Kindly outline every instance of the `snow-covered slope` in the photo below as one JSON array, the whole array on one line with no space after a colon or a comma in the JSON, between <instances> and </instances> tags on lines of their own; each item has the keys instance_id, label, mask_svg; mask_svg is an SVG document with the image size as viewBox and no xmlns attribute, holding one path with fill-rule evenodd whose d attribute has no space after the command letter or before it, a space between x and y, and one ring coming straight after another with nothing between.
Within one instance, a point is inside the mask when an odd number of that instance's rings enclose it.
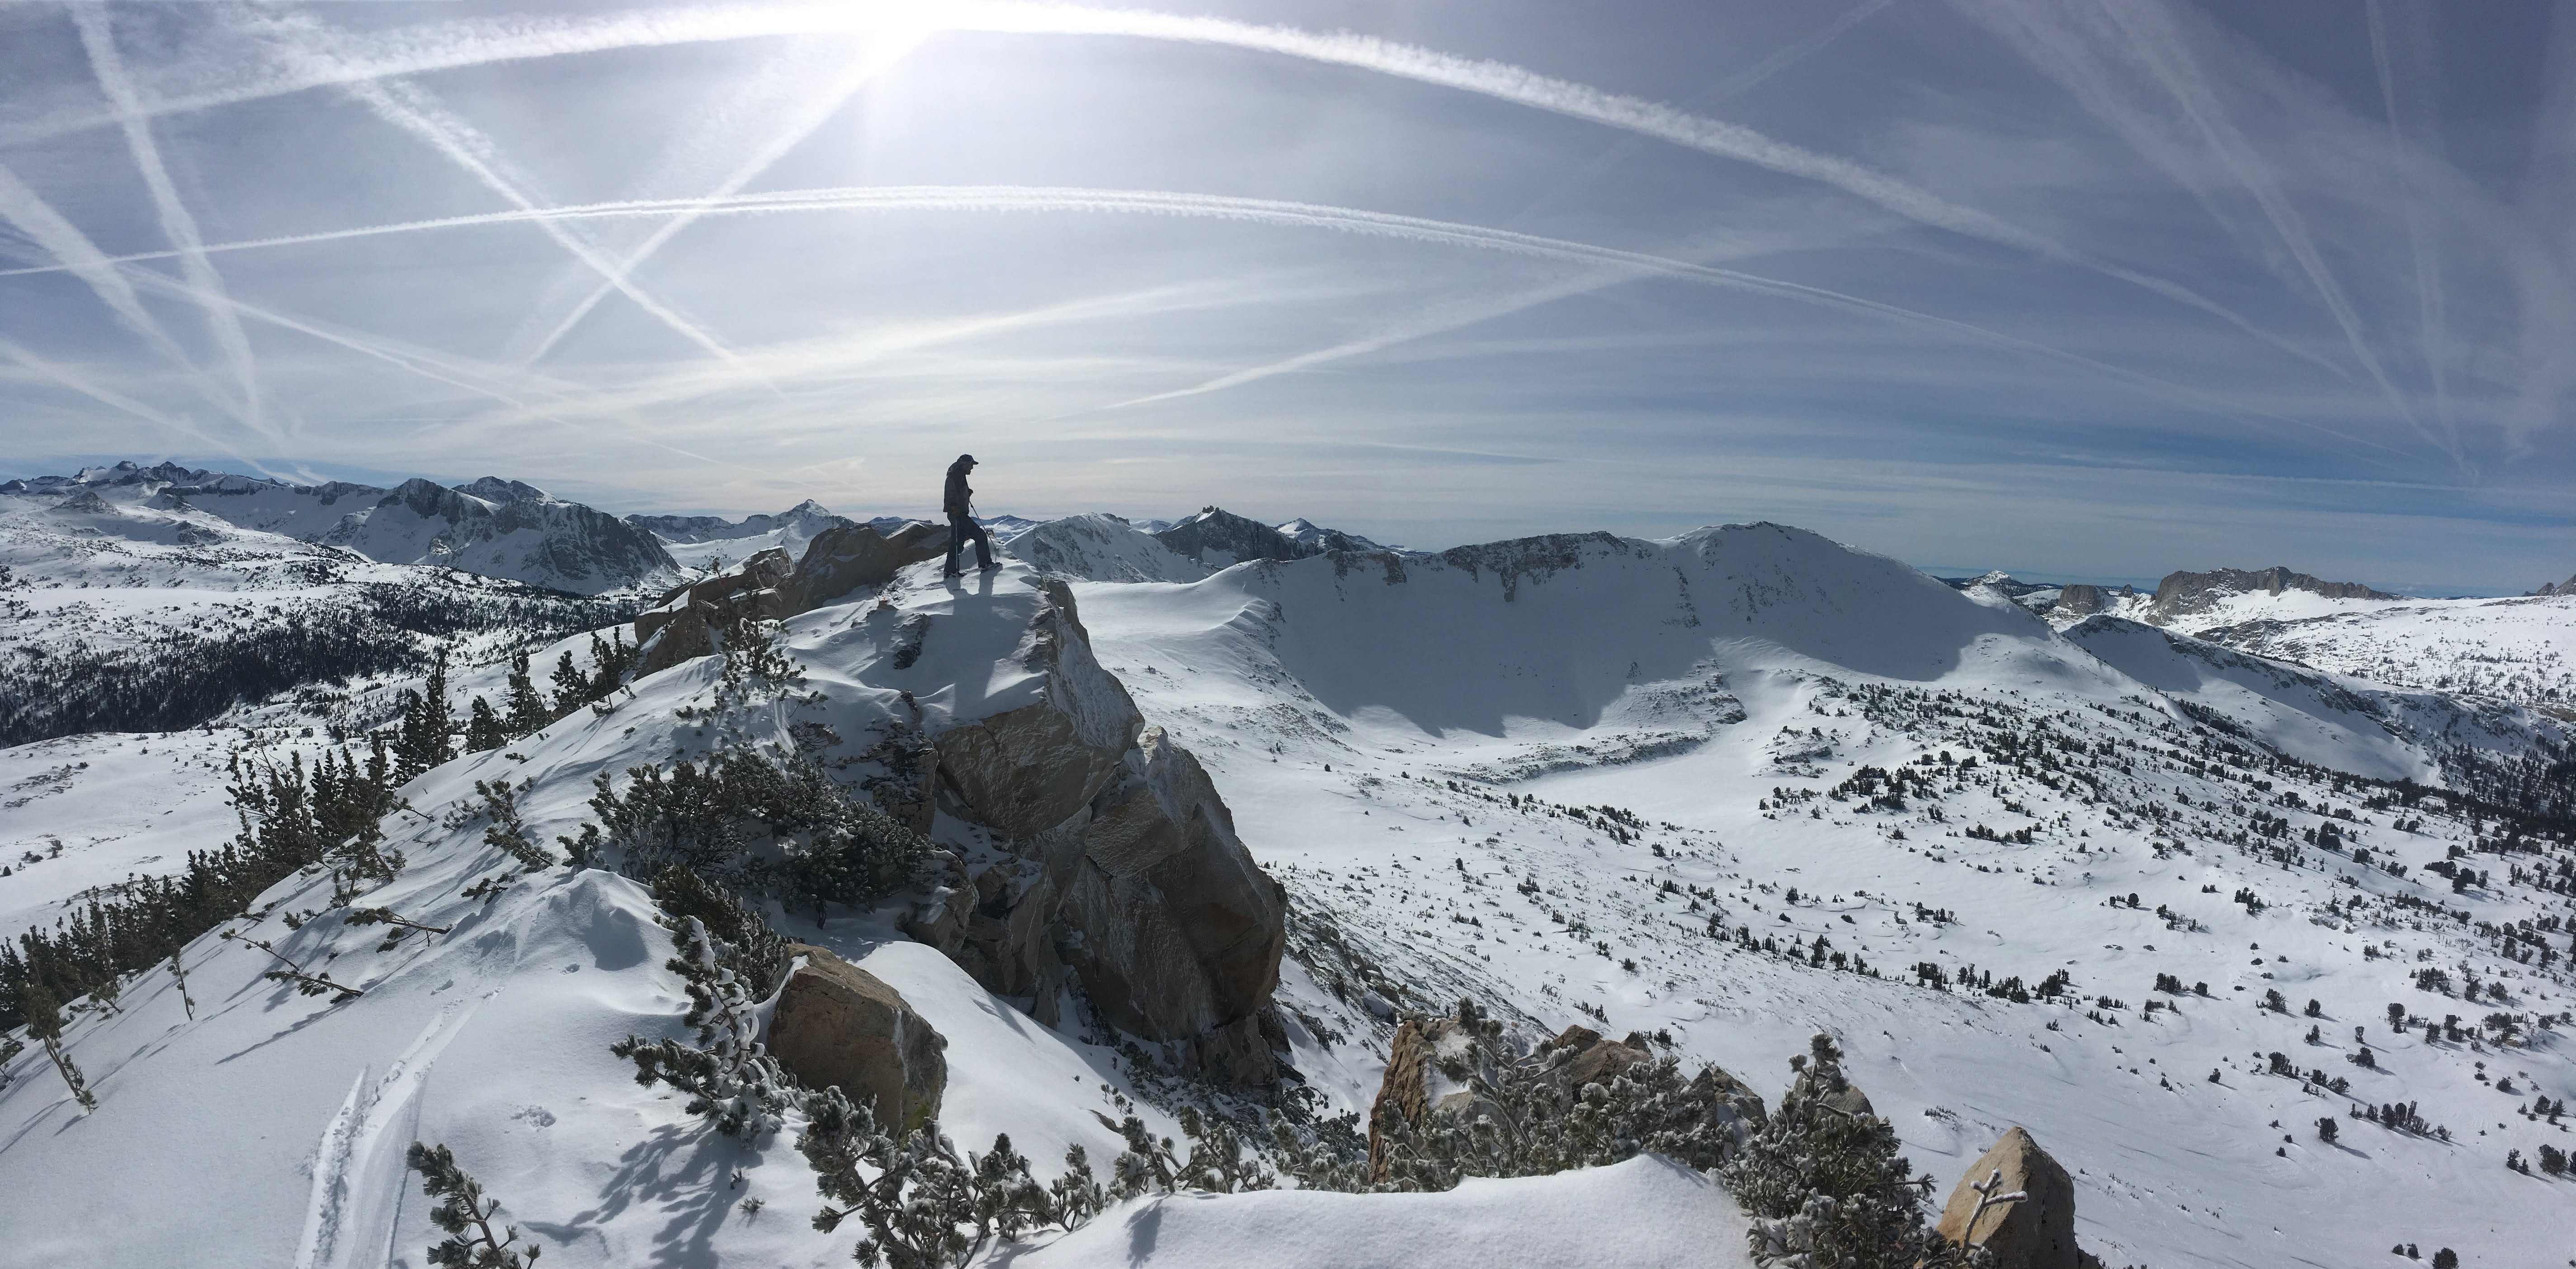
<instances>
[{"instance_id":1,"label":"snow-covered slope","mask_svg":"<svg viewBox=\"0 0 2576 1269\"><path fill-rule=\"evenodd\" d=\"M1399 1013L1479 998L1526 1031L1640 1032L1686 1063L1717 1062L1772 1097L1815 1030L1839 1037L1850 1072L1943 1190L2009 1125L2027 1126L2075 1175L2078 1235L2109 1265L2373 1264L2393 1242L2460 1248L2470 1265L2555 1263L2565 1182L2505 1171L2505 1152L2568 1139L2528 1107L2576 1090L2564 1035L2569 856L2490 807L2376 781L2440 781L2448 745L2517 758L2562 735L2547 717L2306 670L2115 619L2058 630L1996 586L1960 591L1896 562L1784 526L1750 524L1649 542L1597 534L1524 539L1420 557L1351 551L1238 563L1195 579L1080 582L1074 589L1098 661L1209 769L1242 840L1290 893L1280 992L1295 1069L1317 1112L1366 1111ZM633 882L555 869L474 901L459 892L505 863L458 807L479 780L525 780L528 825L542 842L585 819L593 774L797 734L854 756L895 721L989 718L1034 700L1031 565L941 586L935 560L785 624L806 687L756 708L719 703L723 667L707 658L638 681L633 696L421 777L395 837L412 866L369 900L452 930L393 947L327 913L287 931L283 915L324 906L328 877L287 881L241 929L366 991L337 1007L263 980L264 953L208 936L187 950L196 1020L155 970L67 1033L102 1102L79 1115L39 1050L19 1056L0 1095L0 1215L15 1264L417 1264L430 1232L399 1150L414 1137L449 1143L557 1265L842 1263L849 1243L809 1228L816 1192L787 1131L753 1150L711 1135L606 1052L616 1037L680 1033L669 943ZM1742 1218L1699 1178L1640 1162L1419 1198L1276 1194L1138 1201L996 1265L1731 1264ZM946 1129L968 1149L1004 1130L1045 1175L1068 1143L1115 1153L1092 1111L1119 1092L1168 1133L1119 1052L1043 1027L874 915L772 920L885 976L951 1040ZM217 756L164 737L95 737L7 755L0 781L56 834L115 817L207 814L134 793L164 769L201 780ZM1088 577L1154 558L1100 517L1021 539ZM9 912L89 878L51 861L0 880ZM2405 1132L2350 1115L2402 1101L2450 1135ZM117 840L167 851L183 834L159 826ZM2386 1005L2459 1030L2391 1029Z\"/></svg>"},{"instance_id":2,"label":"snow-covered slope","mask_svg":"<svg viewBox=\"0 0 2576 1269\"><path fill-rule=\"evenodd\" d=\"M145 510L193 514L236 528L343 548L376 562L429 564L581 594L649 589L677 579L677 565L650 534L587 506L559 499L523 483L490 476L453 488L416 478L390 490L342 482L308 486L165 464L148 468L126 462L61 477L15 480L0 486L0 498L20 514L49 508L96 515L102 505L127 513Z\"/></svg>"},{"instance_id":3,"label":"snow-covered slope","mask_svg":"<svg viewBox=\"0 0 2576 1269\"><path fill-rule=\"evenodd\" d=\"M1503 544L1423 561L1320 559L1239 567L1194 584L1081 587L1094 641L1149 714L1205 756L1257 851L1316 930L1284 991L1311 1028L1355 1037L1308 1075L1349 1100L1367 1095L1388 1005L1418 1007L1462 993L1504 1002L1545 1025L1581 1009L1606 1031L1667 1031L1687 1060L1715 1060L1762 1088L1809 1030L1841 1036L1855 1077L1943 1185L2007 1125L2026 1125L2077 1175L2079 1236L2109 1264L2363 1264L2397 1241L2458 1248L2490 1263L2536 1263L2562 1253L2530 1206L2560 1201L2555 1185L2505 1171L2504 1152L2566 1137L2515 1112L2576 1086L2560 1033L2527 1026L2572 1005L2563 958L2548 973L2500 957L2495 929L2545 918L2553 947L2566 943L2564 859L2469 854L2484 882L2458 892L2425 866L2485 841L2485 819L2427 802L2408 809L2266 750L2264 735L2348 769L2413 770L2469 711L2411 712L2396 695L2174 643L2132 625L2065 639L2000 594L1982 602L1896 564L1791 529L1743 525L1652 544L1596 536ZM2509 1046L2396 1035L2387 1002L2435 1019L2511 1013L2534 1039ZM2507 989L2504 1000L2443 999L2410 981L2427 964ZM2345 1116L2401 1100L2451 1132L2447 1142ZM2504 710L2493 743L2550 732L2545 721ZM2349 1090L2266 1073L2270 1053ZM2343 1125L2339 1144L2317 1139L2321 1115ZM2302 843L2326 822L2332 850Z\"/></svg>"},{"instance_id":4,"label":"snow-covered slope","mask_svg":"<svg viewBox=\"0 0 2576 1269\"><path fill-rule=\"evenodd\" d=\"M418 1265L433 1235L402 1151L416 1137L450 1144L556 1266L657 1263L846 1264L849 1240L812 1229L813 1180L788 1131L749 1148L708 1132L663 1091L640 1087L607 1046L631 1033L683 1035L670 940L640 885L608 872L551 870L514 882L489 901L460 893L510 864L468 815L476 780L529 781L519 803L535 838L548 842L587 817L592 775L704 752L727 736L782 743L795 723L859 740L917 707L935 722L984 717L1029 704L1044 679L1022 663L1020 641L1040 600L1024 566L957 588L937 587L933 561L887 592L794 618L787 641L813 692L730 709L718 705L719 660L706 658L646 679L611 712L579 711L528 740L446 764L402 790L419 812L387 825L411 866L366 900L449 932L379 947L384 928L351 928L326 902L333 880L317 873L280 883L253 912L185 949L193 1021L167 972L143 975L111 1014L82 1013L65 1036L101 1106L82 1114L38 1051L16 1059L0 1096L0 1206L12 1267L189 1264L332 1266ZM930 949L897 936L883 915L813 920L772 910L775 923L884 977L950 1041L942 1128L973 1150L1003 1131L1045 1171L1075 1142L1105 1161L1119 1140L1091 1114L1128 1085L1112 1052L1038 1026ZM365 993L338 1004L260 977L276 965L250 937ZM924 653L917 627L925 619L942 630ZM1169 1118L1143 1108L1156 1132L1173 1132ZM326 913L295 926L285 915L316 908Z\"/></svg>"},{"instance_id":5,"label":"snow-covered slope","mask_svg":"<svg viewBox=\"0 0 2576 1269\"><path fill-rule=\"evenodd\" d=\"M2576 593L2546 597L2386 602L2345 601L2339 610L2302 615L2225 614L2228 620L2196 630L2199 637L2251 652L2410 688L2524 704L2576 720Z\"/></svg>"}]
</instances>

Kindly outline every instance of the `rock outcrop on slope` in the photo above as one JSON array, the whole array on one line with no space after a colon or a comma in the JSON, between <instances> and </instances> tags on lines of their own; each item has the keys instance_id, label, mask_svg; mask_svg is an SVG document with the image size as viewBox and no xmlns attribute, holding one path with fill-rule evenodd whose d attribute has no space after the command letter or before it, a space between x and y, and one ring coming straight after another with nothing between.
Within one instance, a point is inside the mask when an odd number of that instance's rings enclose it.
<instances>
[{"instance_id":1,"label":"rock outcrop on slope","mask_svg":"<svg viewBox=\"0 0 2576 1269\"><path fill-rule=\"evenodd\" d=\"M2287 591L2300 591L2331 599L2397 600L2402 597L2381 592L2360 583L2327 581L2280 566L2259 570L2218 569L2205 572L2178 571L2163 577L2143 616L2149 623L2161 625L2212 609L2229 597L2259 592L2277 597Z\"/></svg>"},{"instance_id":2,"label":"rock outcrop on slope","mask_svg":"<svg viewBox=\"0 0 2576 1269\"><path fill-rule=\"evenodd\" d=\"M786 550L774 548L755 553L734 569L666 591L633 621L639 655L637 675L649 674L718 650L720 631L729 623L744 620L779 620L841 599L860 589L884 585L901 567L945 553L945 534L927 524L908 523L890 536L869 525L845 524L825 530L809 543L801 561L791 562Z\"/></svg>"},{"instance_id":3,"label":"rock outcrop on slope","mask_svg":"<svg viewBox=\"0 0 2576 1269\"><path fill-rule=\"evenodd\" d=\"M1103 1021L1139 1036L1172 1044L1183 1070L1246 1086L1273 1085L1284 1034L1271 1005L1285 943L1285 890L1259 868L1236 835L1230 812L1195 757L1144 722L1122 686L1094 661L1069 589L1053 579L1043 584L1046 601L1023 642L1022 664L1046 677L1037 702L949 728L933 736L942 809L1000 832L1019 860L960 877L906 923L907 933L940 948L999 994L1031 996L1034 1015L1052 1026L1063 1017L1056 989L1068 972Z\"/></svg>"},{"instance_id":4,"label":"rock outcrop on slope","mask_svg":"<svg viewBox=\"0 0 2576 1269\"><path fill-rule=\"evenodd\" d=\"M1075 985L1101 1022L1168 1047L1183 1071L1248 1088L1275 1085L1286 1033L1272 1006L1286 934L1285 890L1262 871L1236 834L1231 813L1197 759L1143 719L1123 685L1096 661L1067 583L1016 567L966 583L908 589L896 576L945 552L945 535L918 523L887 537L866 524L838 527L817 538L794 565L781 550L760 552L732 571L671 591L636 620L640 677L716 651L730 622L792 618L875 588L881 601L851 624L885 642L882 657L859 672L861 687L893 690L912 716L888 720L905 769L893 811L923 830L937 828L931 810L988 830L1009 858L968 867L965 852L952 853L944 883L903 924L908 934L939 949L994 993L1023 999L1042 1024L1067 1022L1065 986ZM954 703L969 688L982 703L960 711ZM953 704L925 711L930 696Z\"/></svg>"},{"instance_id":5,"label":"rock outcrop on slope","mask_svg":"<svg viewBox=\"0 0 2576 1269\"><path fill-rule=\"evenodd\" d=\"M898 1137L936 1122L947 1079L946 1041L900 994L881 979L822 948L797 943L790 951L802 960L782 987L768 1038L769 1051L809 1088L839 1087L854 1100L869 1104L879 1125Z\"/></svg>"},{"instance_id":6,"label":"rock outcrop on slope","mask_svg":"<svg viewBox=\"0 0 2576 1269\"><path fill-rule=\"evenodd\" d=\"M1991 1256L1994 1269L2098 1269L2098 1262L2078 1248L2074 1231L2075 1191L2071 1176L2022 1128L2015 1126L1970 1165L1950 1196L1936 1228L1948 1241L1980 1248ZM1999 1204L1990 1200L2017 1193L2023 1197Z\"/></svg>"}]
</instances>

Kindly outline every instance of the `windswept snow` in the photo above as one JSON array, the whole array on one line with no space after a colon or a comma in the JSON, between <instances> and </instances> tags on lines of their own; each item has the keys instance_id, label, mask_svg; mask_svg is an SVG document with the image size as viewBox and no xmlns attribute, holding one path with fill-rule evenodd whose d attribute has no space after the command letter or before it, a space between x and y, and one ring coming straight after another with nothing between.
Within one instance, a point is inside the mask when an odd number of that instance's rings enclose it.
<instances>
[{"instance_id":1,"label":"windswept snow","mask_svg":"<svg viewBox=\"0 0 2576 1269\"><path fill-rule=\"evenodd\" d=\"M1370 1196L1284 1191L1219 1196L1195 1194L1131 1201L1051 1245L1006 1263L1025 1269L1375 1269L1492 1269L1510 1264L1563 1269L1618 1269L1687 1264L1723 1269L1752 1265L1745 1249L1745 1220L1710 1179L1668 1161L1642 1156L1613 1166L1535 1178L1469 1180L1449 1193Z\"/></svg>"}]
</instances>

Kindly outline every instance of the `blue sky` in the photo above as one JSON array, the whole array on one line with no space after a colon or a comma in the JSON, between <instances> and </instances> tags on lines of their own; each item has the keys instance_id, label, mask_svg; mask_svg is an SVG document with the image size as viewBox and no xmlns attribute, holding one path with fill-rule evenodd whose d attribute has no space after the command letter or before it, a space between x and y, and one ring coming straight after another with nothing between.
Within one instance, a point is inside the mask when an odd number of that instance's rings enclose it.
<instances>
[{"instance_id":1,"label":"blue sky","mask_svg":"<svg viewBox=\"0 0 2576 1269\"><path fill-rule=\"evenodd\" d=\"M987 508L1167 516L1211 503L1430 547L1552 529L1664 534L1711 522L1781 519L1922 564L2099 578L2274 563L2401 588L2514 591L2576 572L2576 214L2576 9L2518 4L1812 0L1802 3L1177 3L1159 7L843 1L689 6L0 4L0 472L32 475L107 457L174 458L278 475L507 474L616 510L770 511L808 496L850 513L927 509L944 461L972 449Z\"/></svg>"}]
</instances>

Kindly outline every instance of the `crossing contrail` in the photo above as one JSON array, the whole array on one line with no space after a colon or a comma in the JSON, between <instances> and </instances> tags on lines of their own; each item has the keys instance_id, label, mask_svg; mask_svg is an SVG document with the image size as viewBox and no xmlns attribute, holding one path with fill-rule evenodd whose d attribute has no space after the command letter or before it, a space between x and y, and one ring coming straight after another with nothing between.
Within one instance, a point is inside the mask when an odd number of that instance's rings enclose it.
<instances>
[{"instance_id":1,"label":"crossing contrail","mask_svg":"<svg viewBox=\"0 0 2576 1269\"><path fill-rule=\"evenodd\" d=\"M1012 186L861 186L765 192L722 199L629 200L541 209L518 209L210 245L208 252L251 250L554 219L581 220L669 215L686 209L697 215L767 215L784 213L917 210L1125 213L1219 219L1319 229L1584 263L1622 266L1650 274L1851 313L2087 370L2194 408L2224 415L2260 417L2307 428L2344 441L2388 449L2311 421L2237 405L2196 389L1981 326L1828 289L1632 251L1475 225L1301 202L1179 192ZM115 257L119 264L171 257L171 251ZM0 277L61 271L53 267L0 271Z\"/></svg>"},{"instance_id":2,"label":"crossing contrail","mask_svg":"<svg viewBox=\"0 0 2576 1269\"><path fill-rule=\"evenodd\" d=\"M2182 284L2097 257L1852 160L1785 143L1750 128L1496 61L1467 58L1369 36L1128 9L1102 9L1036 0L959 0L934 5L915 0L843 0L835 3L760 4L574 18L472 19L379 31L334 32L319 66L301 60L221 83L235 69L194 64L173 69L174 89L143 108L156 112L196 110L335 84L478 65L622 49L790 36L946 31L1033 35L1094 35L1233 47L1396 76L1564 115L1834 187L1919 223L2093 271L2224 321L2282 351L2341 374L2341 368ZM40 140L116 121L118 112L77 111L0 127L0 143Z\"/></svg>"},{"instance_id":3,"label":"crossing contrail","mask_svg":"<svg viewBox=\"0 0 2576 1269\"><path fill-rule=\"evenodd\" d=\"M815 131L869 81L912 52L928 35L924 33L882 40L844 66L824 88L811 94L785 125L743 158L700 202L704 205L737 193ZM698 219L700 212L684 212L661 223L644 242L603 272L603 282L580 301L540 339L524 361L540 360L612 290L624 288L629 277L674 237Z\"/></svg>"},{"instance_id":4,"label":"crossing contrail","mask_svg":"<svg viewBox=\"0 0 2576 1269\"><path fill-rule=\"evenodd\" d=\"M105 5L72 5L71 13L100 91L118 108L123 132L134 163L143 180L165 237L179 250L182 273L201 291L222 296L225 284L205 256L199 228L178 195L117 48ZM240 394L240 418L255 430L279 439L262 421L259 380L248 339L236 316L217 303L203 307L211 336L229 364Z\"/></svg>"},{"instance_id":5,"label":"crossing contrail","mask_svg":"<svg viewBox=\"0 0 2576 1269\"><path fill-rule=\"evenodd\" d=\"M468 123L454 116L405 80L355 82L345 88L378 116L422 140L517 209L539 210L517 183L496 170L497 147ZM625 262L612 260L565 221L542 219L534 222L548 237L605 281L592 300L613 293L621 294L683 338L745 374L758 379L736 353L693 322L630 282Z\"/></svg>"}]
</instances>

